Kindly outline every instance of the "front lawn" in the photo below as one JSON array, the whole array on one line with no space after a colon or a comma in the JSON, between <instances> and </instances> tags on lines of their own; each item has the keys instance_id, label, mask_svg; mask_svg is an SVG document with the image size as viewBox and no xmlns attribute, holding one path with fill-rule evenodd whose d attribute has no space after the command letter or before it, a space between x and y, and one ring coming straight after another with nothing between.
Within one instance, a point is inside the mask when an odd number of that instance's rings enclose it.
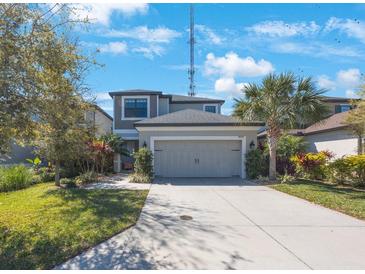
<instances>
[{"instance_id":1,"label":"front lawn","mask_svg":"<svg viewBox=\"0 0 365 274\"><path fill-rule=\"evenodd\" d=\"M76 255L82 251L103 241L134 224L138 218L147 195L148 191L124 190L109 190L59 189L50 183L43 183L26 189L7 193L0 193L0 269L49 269Z\"/></svg>"},{"instance_id":2,"label":"front lawn","mask_svg":"<svg viewBox=\"0 0 365 274\"><path fill-rule=\"evenodd\" d=\"M271 185L271 187L275 189L309 201L344 213L365 220L365 190L357 189L350 187L339 186L305 180L298 180L293 183L287 184L281 184Z\"/></svg>"}]
</instances>

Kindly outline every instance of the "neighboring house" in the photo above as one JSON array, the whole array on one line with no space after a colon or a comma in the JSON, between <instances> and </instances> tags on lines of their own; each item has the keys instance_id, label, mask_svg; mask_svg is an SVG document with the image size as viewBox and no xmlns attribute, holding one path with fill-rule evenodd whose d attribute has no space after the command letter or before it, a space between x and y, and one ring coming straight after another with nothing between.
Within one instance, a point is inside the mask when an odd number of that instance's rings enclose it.
<instances>
[{"instance_id":1,"label":"neighboring house","mask_svg":"<svg viewBox=\"0 0 365 274\"><path fill-rule=\"evenodd\" d=\"M109 93L114 103L114 115L113 132L120 135L126 142L127 148L131 151L143 146L148 147L152 151L154 158L153 162L155 175L165 177L223 177L240 176L245 179L246 174L244 166L245 154L252 143L257 143L257 130L265 124L261 122L242 122L230 116L221 115L221 107L225 101L216 99L164 94L160 91L140 90L127 90ZM116 155L115 162L115 170L120 171L123 163L132 160Z\"/></svg>"},{"instance_id":2,"label":"neighboring house","mask_svg":"<svg viewBox=\"0 0 365 274\"><path fill-rule=\"evenodd\" d=\"M322 98L323 103L328 107L329 111L329 116L334 114L348 111L352 108L351 103L351 99L348 98L338 97L321 96Z\"/></svg>"},{"instance_id":3,"label":"neighboring house","mask_svg":"<svg viewBox=\"0 0 365 274\"><path fill-rule=\"evenodd\" d=\"M336 159L346 155L352 155L357 154L358 143L358 139L344 123L347 112L340 112L333 115L304 129L293 129L288 131L289 134L297 136L302 136L308 145L307 152L317 152L325 150L333 152ZM266 139L266 133L265 131L258 134L258 139L260 143Z\"/></svg>"},{"instance_id":4,"label":"neighboring house","mask_svg":"<svg viewBox=\"0 0 365 274\"><path fill-rule=\"evenodd\" d=\"M97 105L94 105L95 109L85 113L85 120L94 125L96 129L96 136L100 136L106 134L111 133L112 131L113 118ZM20 163L27 163L26 159L31 158L32 160L35 156L33 152L34 148L30 146L22 146L12 143L10 153L6 155L0 155L0 165L8 165Z\"/></svg>"},{"instance_id":5,"label":"neighboring house","mask_svg":"<svg viewBox=\"0 0 365 274\"><path fill-rule=\"evenodd\" d=\"M99 106L95 105L94 106L94 110L91 110L86 113L85 114L85 120L93 125L96 129L96 136L99 137L103 135L109 134L112 133L113 125L113 118L101 108Z\"/></svg>"}]
</instances>

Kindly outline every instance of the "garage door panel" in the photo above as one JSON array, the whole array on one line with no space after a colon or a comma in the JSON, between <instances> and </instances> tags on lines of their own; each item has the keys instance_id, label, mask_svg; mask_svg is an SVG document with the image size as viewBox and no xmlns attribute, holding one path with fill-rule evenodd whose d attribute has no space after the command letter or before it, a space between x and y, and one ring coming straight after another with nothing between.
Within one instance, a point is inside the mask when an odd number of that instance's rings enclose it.
<instances>
[{"instance_id":1,"label":"garage door panel","mask_svg":"<svg viewBox=\"0 0 365 274\"><path fill-rule=\"evenodd\" d=\"M241 155L240 149L241 145L241 141L196 140L197 141L190 140L172 141L163 140L159 141L155 141L155 172L156 176L171 177L225 177L238 176L240 175Z\"/></svg>"}]
</instances>

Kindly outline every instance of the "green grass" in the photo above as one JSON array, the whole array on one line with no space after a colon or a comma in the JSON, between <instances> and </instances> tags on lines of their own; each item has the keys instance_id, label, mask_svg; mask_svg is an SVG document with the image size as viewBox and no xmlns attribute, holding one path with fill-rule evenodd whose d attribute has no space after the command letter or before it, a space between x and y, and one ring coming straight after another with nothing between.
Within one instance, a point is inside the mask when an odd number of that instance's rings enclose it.
<instances>
[{"instance_id":1,"label":"green grass","mask_svg":"<svg viewBox=\"0 0 365 274\"><path fill-rule=\"evenodd\" d=\"M138 218L147 195L148 191L123 190L96 190L74 189L58 189L51 183L43 183L26 189L7 193L0 193L0 269L49 269L78 254L82 251L103 241L134 224Z\"/></svg>"},{"instance_id":2,"label":"green grass","mask_svg":"<svg viewBox=\"0 0 365 274\"><path fill-rule=\"evenodd\" d=\"M272 188L309 201L341 212L361 219L365 220L365 190L357 189L349 187L340 186L304 180L298 180L293 183L287 184L281 184L271 185Z\"/></svg>"}]
</instances>

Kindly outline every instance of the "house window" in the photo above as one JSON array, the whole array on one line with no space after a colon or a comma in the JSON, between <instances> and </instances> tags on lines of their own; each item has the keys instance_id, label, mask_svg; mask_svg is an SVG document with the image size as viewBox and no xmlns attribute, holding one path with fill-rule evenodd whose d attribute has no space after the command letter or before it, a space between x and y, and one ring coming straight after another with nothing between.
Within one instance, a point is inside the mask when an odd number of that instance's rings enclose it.
<instances>
[{"instance_id":1,"label":"house window","mask_svg":"<svg viewBox=\"0 0 365 274\"><path fill-rule=\"evenodd\" d=\"M335 108L335 113L339 113L348 111L352 109L351 105L345 104L341 105L336 105Z\"/></svg>"},{"instance_id":2,"label":"house window","mask_svg":"<svg viewBox=\"0 0 365 274\"><path fill-rule=\"evenodd\" d=\"M125 99L124 100L124 118L147 118L148 116L148 100L145 98L127 98Z\"/></svg>"},{"instance_id":3,"label":"house window","mask_svg":"<svg viewBox=\"0 0 365 274\"><path fill-rule=\"evenodd\" d=\"M217 106L215 105L205 105L204 107L204 111L213 113L217 113Z\"/></svg>"}]
</instances>

